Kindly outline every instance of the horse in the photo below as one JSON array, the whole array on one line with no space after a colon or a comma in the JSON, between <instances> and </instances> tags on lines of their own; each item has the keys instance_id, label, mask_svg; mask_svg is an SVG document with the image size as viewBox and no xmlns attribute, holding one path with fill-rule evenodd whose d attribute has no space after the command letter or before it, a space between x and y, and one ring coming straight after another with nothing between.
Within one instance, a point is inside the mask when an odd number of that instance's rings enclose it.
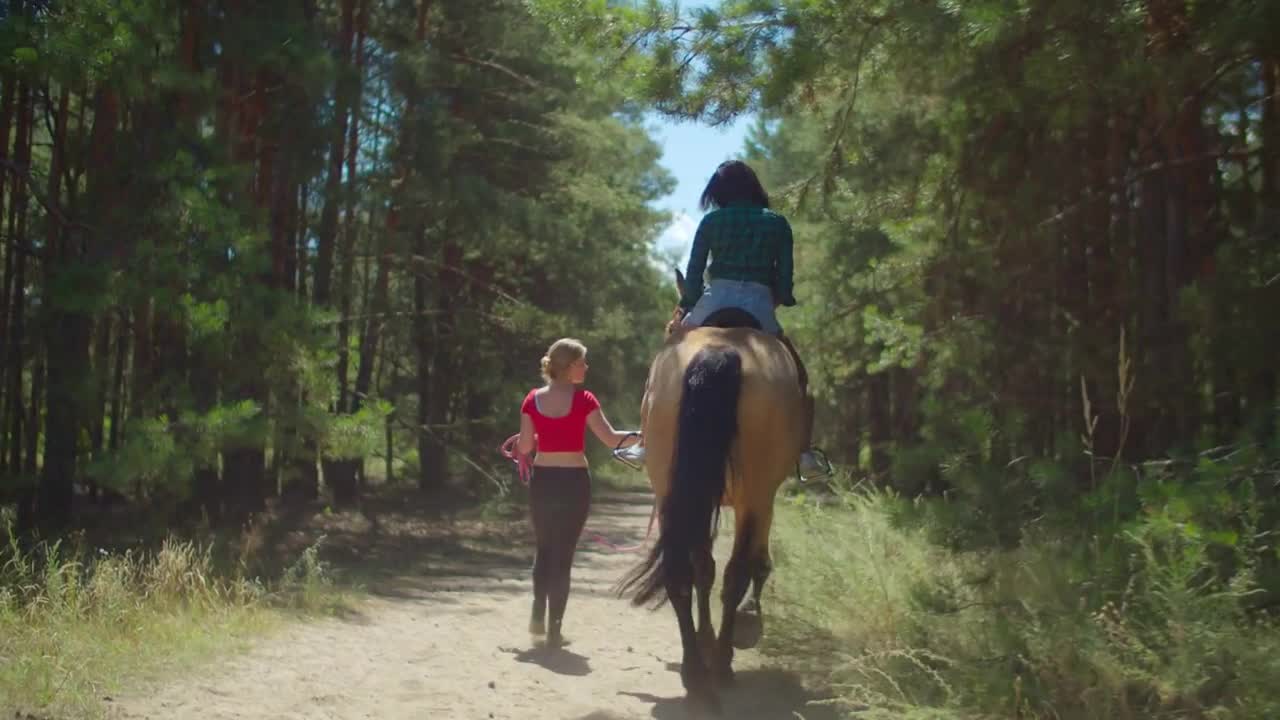
<instances>
[{"instance_id":1,"label":"horse","mask_svg":"<svg viewBox=\"0 0 1280 720\"><path fill-rule=\"evenodd\" d=\"M734 649L754 647L763 631L761 591L772 570L769 541L776 492L795 466L805 442L802 419L804 404L795 358L779 338L761 331L755 319L744 311L728 309L712 316L702 327L682 328L676 319L667 329L667 340L652 362L641 407L641 421L646 447L645 467L659 511L659 534L650 552L619 584L619 595L631 594L634 606L671 604L677 618L683 649L681 675L687 702L719 712L718 686L732 686ZM731 556L724 570L722 593L723 614L718 638L711 623L710 598L716 568L712 549L721 506L734 510L735 538ZM696 592L698 614L696 630L691 606ZM750 587L752 597L739 608Z\"/></svg>"}]
</instances>

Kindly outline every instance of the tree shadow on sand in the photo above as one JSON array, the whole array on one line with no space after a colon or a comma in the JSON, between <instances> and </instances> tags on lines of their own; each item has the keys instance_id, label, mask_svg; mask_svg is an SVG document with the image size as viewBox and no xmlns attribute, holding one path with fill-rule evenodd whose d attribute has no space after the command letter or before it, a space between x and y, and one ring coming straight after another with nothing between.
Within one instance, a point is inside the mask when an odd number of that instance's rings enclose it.
<instances>
[{"instance_id":1,"label":"tree shadow on sand","mask_svg":"<svg viewBox=\"0 0 1280 720\"><path fill-rule=\"evenodd\" d=\"M839 720L841 716L832 705L819 704L823 698L805 689L795 674L778 669L767 668L741 670L736 673L736 685L721 690L722 714L718 717L739 720ZM624 691L620 693L653 704L651 716L657 720L700 720L717 716L697 712L686 704L683 695L675 697L660 697L648 693Z\"/></svg>"}]
</instances>

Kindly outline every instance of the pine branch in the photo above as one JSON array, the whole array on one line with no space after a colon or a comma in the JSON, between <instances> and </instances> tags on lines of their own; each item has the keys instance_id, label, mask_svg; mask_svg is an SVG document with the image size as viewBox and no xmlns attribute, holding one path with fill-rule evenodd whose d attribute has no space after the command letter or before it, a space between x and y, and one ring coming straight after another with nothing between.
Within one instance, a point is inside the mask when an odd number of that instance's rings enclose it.
<instances>
[{"instance_id":1,"label":"pine branch","mask_svg":"<svg viewBox=\"0 0 1280 720\"><path fill-rule=\"evenodd\" d=\"M528 87L539 89L544 89L543 85L535 80L512 69L496 61L476 58L462 52L457 52L450 55L454 59L469 64L496 70L520 82Z\"/></svg>"}]
</instances>

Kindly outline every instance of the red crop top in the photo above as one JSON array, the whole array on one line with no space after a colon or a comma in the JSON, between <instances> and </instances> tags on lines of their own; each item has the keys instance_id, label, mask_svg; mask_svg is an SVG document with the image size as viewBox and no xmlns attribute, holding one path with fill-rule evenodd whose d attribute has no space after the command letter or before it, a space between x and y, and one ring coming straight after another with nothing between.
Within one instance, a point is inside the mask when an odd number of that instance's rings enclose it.
<instances>
[{"instance_id":1,"label":"red crop top","mask_svg":"<svg viewBox=\"0 0 1280 720\"><path fill-rule=\"evenodd\" d=\"M541 452L583 452L585 443L586 418L600 406L595 396L589 391L578 389L574 393L569 412L563 416L547 417L539 411L535 397L538 389L529 391L520 410L531 417L537 437L537 449Z\"/></svg>"}]
</instances>

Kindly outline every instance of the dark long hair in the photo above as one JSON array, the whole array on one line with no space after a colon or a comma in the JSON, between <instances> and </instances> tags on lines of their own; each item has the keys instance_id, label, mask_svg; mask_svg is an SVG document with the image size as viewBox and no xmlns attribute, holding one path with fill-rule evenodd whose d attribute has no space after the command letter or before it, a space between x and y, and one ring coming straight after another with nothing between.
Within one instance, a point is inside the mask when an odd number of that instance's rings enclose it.
<instances>
[{"instance_id":1,"label":"dark long hair","mask_svg":"<svg viewBox=\"0 0 1280 720\"><path fill-rule=\"evenodd\" d=\"M720 164L708 182L701 196L699 206L704 211L717 208L722 208L734 203L742 203L769 208L769 198L753 169L743 161L731 160Z\"/></svg>"}]
</instances>

